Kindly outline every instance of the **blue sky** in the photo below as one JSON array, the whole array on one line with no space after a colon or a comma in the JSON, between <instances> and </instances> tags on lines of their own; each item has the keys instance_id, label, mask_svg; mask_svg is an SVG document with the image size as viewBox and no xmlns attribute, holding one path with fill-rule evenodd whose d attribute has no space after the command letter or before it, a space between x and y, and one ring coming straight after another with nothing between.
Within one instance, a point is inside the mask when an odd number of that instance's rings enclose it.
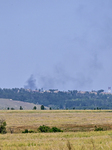
<instances>
[{"instance_id":1,"label":"blue sky","mask_svg":"<svg viewBox=\"0 0 112 150\"><path fill-rule=\"evenodd\" d=\"M108 86L112 86L112 58L111 60L112 54L112 0L69 0L59 0L55 1L49 0L41 0L43 1L35 0L9 0L11 1L4 0L0 0L0 71L0 88L13 88L17 87L19 88L24 87L33 89L37 88L67 90L89 90L87 91L103 89L107 92Z\"/></svg>"}]
</instances>

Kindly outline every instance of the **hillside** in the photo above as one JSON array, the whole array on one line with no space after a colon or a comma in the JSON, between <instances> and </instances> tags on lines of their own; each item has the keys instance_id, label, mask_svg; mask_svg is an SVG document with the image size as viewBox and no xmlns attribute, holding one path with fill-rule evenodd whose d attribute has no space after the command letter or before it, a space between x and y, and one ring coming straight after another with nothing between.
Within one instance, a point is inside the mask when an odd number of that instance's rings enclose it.
<instances>
[{"instance_id":1,"label":"hillside","mask_svg":"<svg viewBox=\"0 0 112 150\"><path fill-rule=\"evenodd\" d=\"M20 88L22 89L16 88L12 88L14 89L0 89L0 98L11 99L15 100L16 101L20 101L24 102L33 103L32 107L35 105L43 105L49 107L50 107L53 109L112 109L112 94L110 93L105 93L104 90L92 91L91 92L85 91L70 90L66 91L60 91L51 89L47 91L39 90L32 90L26 89ZM19 104L19 107L24 104L22 103L23 104ZM7 107L9 107L8 104Z\"/></svg>"},{"instance_id":2,"label":"hillside","mask_svg":"<svg viewBox=\"0 0 112 150\"><path fill-rule=\"evenodd\" d=\"M20 108L21 105L23 109L26 110L32 110L35 105L39 111L41 105L36 105L32 103L25 102L19 101L15 101L11 99L6 99L0 98L0 109L7 109L9 106L10 109L13 108L17 110L21 109Z\"/></svg>"}]
</instances>

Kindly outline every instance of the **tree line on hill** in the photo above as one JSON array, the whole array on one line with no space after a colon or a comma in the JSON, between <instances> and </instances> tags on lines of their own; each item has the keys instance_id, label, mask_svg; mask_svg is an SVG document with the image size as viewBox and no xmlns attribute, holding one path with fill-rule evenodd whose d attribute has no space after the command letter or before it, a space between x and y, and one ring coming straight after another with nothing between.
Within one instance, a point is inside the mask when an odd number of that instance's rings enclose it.
<instances>
[{"instance_id":1,"label":"tree line on hill","mask_svg":"<svg viewBox=\"0 0 112 150\"><path fill-rule=\"evenodd\" d=\"M15 108L11 107L12 108L7 107L7 110L15 110ZM46 109L45 108L44 105L41 105L40 108L42 110ZM35 106L34 105L33 110L36 110L38 108ZM24 107L20 106L19 110L23 110L23 108ZM50 109L51 109L51 108L50 107Z\"/></svg>"},{"instance_id":2,"label":"tree line on hill","mask_svg":"<svg viewBox=\"0 0 112 150\"><path fill-rule=\"evenodd\" d=\"M106 95L104 92L104 90L99 90L95 92L79 92L76 90L69 91L65 92L62 91L54 92L54 90L49 91L51 92L45 91L43 92L35 90L36 91L29 90L22 88L14 88L10 89L0 89L0 98L4 98L16 100L37 104L40 104L49 107L53 109L112 109L112 94L107 93Z\"/></svg>"}]
</instances>

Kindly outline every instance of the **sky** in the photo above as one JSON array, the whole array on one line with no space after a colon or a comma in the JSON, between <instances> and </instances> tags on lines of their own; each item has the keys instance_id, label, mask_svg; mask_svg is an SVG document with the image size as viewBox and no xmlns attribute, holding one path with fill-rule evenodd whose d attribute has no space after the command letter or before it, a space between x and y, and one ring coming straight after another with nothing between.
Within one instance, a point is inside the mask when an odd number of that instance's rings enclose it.
<instances>
[{"instance_id":1,"label":"sky","mask_svg":"<svg viewBox=\"0 0 112 150\"><path fill-rule=\"evenodd\" d=\"M87 91L104 89L106 92L112 85L112 0L55 0L57 1L49 0L9 0L11 1L4 0L0 0L0 88L23 88L38 89L42 88L45 90L52 89L56 89L64 91L69 90L78 90Z\"/></svg>"}]
</instances>

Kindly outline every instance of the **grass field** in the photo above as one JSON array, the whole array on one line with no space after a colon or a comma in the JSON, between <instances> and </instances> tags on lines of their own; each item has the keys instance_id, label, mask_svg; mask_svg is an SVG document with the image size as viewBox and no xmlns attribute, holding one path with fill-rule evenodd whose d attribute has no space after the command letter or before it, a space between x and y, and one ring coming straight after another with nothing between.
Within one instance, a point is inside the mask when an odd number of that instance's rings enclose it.
<instances>
[{"instance_id":1,"label":"grass field","mask_svg":"<svg viewBox=\"0 0 112 150\"><path fill-rule=\"evenodd\" d=\"M100 149L111 150L112 148L112 111L107 110L98 110L100 111L94 110L42 110L33 110L29 111L25 110L1 110L0 113L0 119L5 119L7 124L7 129L8 133L6 134L0 134L0 149L3 150L25 150L29 149L34 150L68 150L72 149L81 150L95 150ZM37 131L37 128L41 125L46 125L51 127L55 126L58 127L64 131L65 132L59 133L32 133L25 134L21 133L26 129L32 129L36 131ZM94 131L96 125L98 127L104 127L102 128L106 131ZM15 133L11 134L10 132L11 127Z\"/></svg>"}]
</instances>

